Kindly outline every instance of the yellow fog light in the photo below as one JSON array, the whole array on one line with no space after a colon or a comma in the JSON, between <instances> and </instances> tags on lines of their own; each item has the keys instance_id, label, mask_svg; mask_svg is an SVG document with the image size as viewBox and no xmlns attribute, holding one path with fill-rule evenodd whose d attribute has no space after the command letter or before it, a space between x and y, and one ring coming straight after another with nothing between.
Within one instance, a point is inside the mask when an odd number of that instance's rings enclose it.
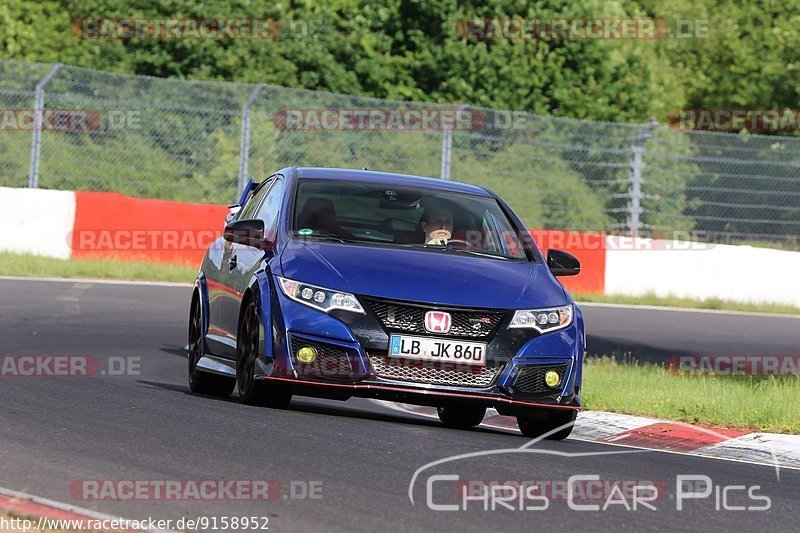
<instances>
[{"instance_id":1,"label":"yellow fog light","mask_svg":"<svg viewBox=\"0 0 800 533\"><path fill-rule=\"evenodd\" d=\"M307 346L301 348L297 353L297 359L301 362L306 364L311 363L317 358L317 351L313 347Z\"/></svg>"},{"instance_id":2,"label":"yellow fog light","mask_svg":"<svg viewBox=\"0 0 800 533\"><path fill-rule=\"evenodd\" d=\"M560 376L557 371L552 370L548 370L545 375L545 382L547 386L553 388L560 384Z\"/></svg>"}]
</instances>

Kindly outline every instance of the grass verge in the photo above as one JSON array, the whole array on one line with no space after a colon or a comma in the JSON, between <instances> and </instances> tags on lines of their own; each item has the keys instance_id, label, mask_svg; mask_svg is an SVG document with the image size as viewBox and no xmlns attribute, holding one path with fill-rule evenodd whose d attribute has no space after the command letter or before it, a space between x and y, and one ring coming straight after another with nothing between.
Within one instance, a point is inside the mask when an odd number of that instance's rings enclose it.
<instances>
[{"instance_id":1,"label":"grass verge","mask_svg":"<svg viewBox=\"0 0 800 533\"><path fill-rule=\"evenodd\" d=\"M774 433L800 434L800 380L799 376L724 376L679 374L661 365L620 363L610 358L589 358L585 361L583 392L584 407L588 410L605 411L660 418L721 427L748 429Z\"/></svg>"},{"instance_id":2,"label":"grass verge","mask_svg":"<svg viewBox=\"0 0 800 533\"><path fill-rule=\"evenodd\" d=\"M127 262L107 259L102 260L86 259L65 260L29 255L6 253L0 253L0 275L11 276L84 278L100 278L143 281L193 282L197 274L197 267L166 264Z\"/></svg>"},{"instance_id":3,"label":"grass verge","mask_svg":"<svg viewBox=\"0 0 800 533\"><path fill-rule=\"evenodd\" d=\"M698 300L686 298L672 297L661 297L651 293L638 296L588 294L572 293L573 298L579 302L607 303L687 308L767 313L800 315L800 307L782 304L765 303L761 304L753 304L715 299Z\"/></svg>"}]
</instances>

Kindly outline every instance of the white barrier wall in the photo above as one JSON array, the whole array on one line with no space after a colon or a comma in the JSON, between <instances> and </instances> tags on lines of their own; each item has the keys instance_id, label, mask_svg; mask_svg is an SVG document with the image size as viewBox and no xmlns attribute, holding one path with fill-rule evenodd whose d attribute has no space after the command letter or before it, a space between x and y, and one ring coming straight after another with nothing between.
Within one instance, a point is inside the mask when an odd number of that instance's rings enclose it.
<instances>
[{"instance_id":1,"label":"white barrier wall","mask_svg":"<svg viewBox=\"0 0 800 533\"><path fill-rule=\"evenodd\" d=\"M633 239L621 237L607 237L605 277L605 294L642 295L650 292L660 296L675 296L703 300L712 298L751 303L779 303L800 306L800 253L795 252L735 245L719 245L646 239Z\"/></svg>"},{"instance_id":2,"label":"white barrier wall","mask_svg":"<svg viewBox=\"0 0 800 533\"><path fill-rule=\"evenodd\" d=\"M68 259L71 255L71 235L75 218L75 192L49 190L0 187L0 251L27 253L63 259Z\"/></svg>"}]
</instances>

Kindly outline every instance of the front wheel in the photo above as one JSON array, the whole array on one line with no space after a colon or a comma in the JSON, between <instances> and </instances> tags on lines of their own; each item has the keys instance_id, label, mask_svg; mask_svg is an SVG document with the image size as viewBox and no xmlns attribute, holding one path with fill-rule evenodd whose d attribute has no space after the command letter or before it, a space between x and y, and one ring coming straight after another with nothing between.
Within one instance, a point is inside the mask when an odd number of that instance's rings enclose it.
<instances>
[{"instance_id":1,"label":"front wheel","mask_svg":"<svg viewBox=\"0 0 800 533\"><path fill-rule=\"evenodd\" d=\"M196 366L202 357L203 335L202 316L199 298L194 298L190 312L188 342L189 346L188 361L188 379L190 388L193 392L221 397L229 397L237 382L232 378L204 372Z\"/></svg>"},{"instance_id":2,"label":"front wheel","mask_svg":"<svg viewBox=\"0 0 800 533\"><path fill-rule=\"evenodd\" d=\"M555 430L558 430L544 437L550 440L564 440L571 434L577 415L577 410L550 410L539 412L529 417L518 416L517 419L520 430L524 436L531 438L536 438Z\"/></svg>"},{"instance_id":3,"label":"front wheel","mask_svg":"<svg viewBox=\"0 0 800 533\"><path fill-rule=\"evenodd\" d=\"M458 429L465 429L477 426L481 423L485 415L486 407L482 406L450 406L446 407L438 407L437 413L442 423L447 427Z\"/></svg>"},{"instance_id":4,"label":"front wheel","mask_svg":"<svg viewBox=\"0 0 800 533\"><path fill-rule=\"evenodd\" d=\"M240 397L246 404L279 408L284 408L290 403L292 395L289 390L280 384L269 384L261 382L255 379L256 360L258 356L260 337L259 332L260 326L254 301L250 301L244 308L237 338L237 382Z\"/></svg>"}]
</instances>

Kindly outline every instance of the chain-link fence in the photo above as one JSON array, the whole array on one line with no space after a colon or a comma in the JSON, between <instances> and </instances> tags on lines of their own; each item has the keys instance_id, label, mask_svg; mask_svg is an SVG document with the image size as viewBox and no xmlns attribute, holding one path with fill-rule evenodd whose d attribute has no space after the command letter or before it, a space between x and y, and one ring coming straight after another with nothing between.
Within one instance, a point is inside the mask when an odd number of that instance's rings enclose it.
<instances>
[{"instance_id":1,"label":"chain-link fence","mask_svg":"<svg viewBox=\"0 0 800 533\"><path fill-rule=\"evenodd\" d=\"M796 248L800 234L800 138L683 131L656 124L604 123L460 106L391 101L274 86L176 80L117 74L58 65L0 60L0 182L1 186L114 191L133 196L216 203L231 202L247 175L263 177L284 166L322 166L372 169L440 177L487 186L508 200L530 227L611 231L687 237L718 242L769 241Z\"/></svg>"}]
</instances>

